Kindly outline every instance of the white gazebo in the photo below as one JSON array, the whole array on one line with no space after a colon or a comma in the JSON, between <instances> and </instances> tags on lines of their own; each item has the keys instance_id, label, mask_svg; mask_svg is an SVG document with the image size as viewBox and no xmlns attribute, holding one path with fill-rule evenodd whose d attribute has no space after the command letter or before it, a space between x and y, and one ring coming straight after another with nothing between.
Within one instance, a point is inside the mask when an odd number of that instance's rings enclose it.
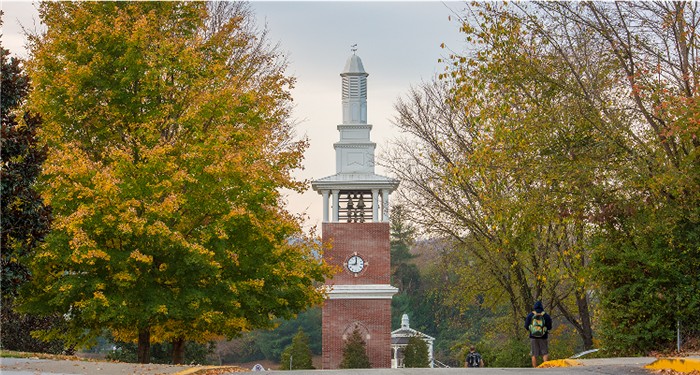
<instances>
[{"instance_id":1,"label":"white gazebo","mask_svg":"<svg viewBox=\"0 0 700 375\"><path fill-rule=\"evenodd\" d=\"M428 352L430 367L433 369L434 365L433 346L434 338L409 327L409 319L407 314L403 314L402 319L401 327L391 333L392 361L391 368L400 368L404 367L403 361L404 357L404 351L411 337L417 336L424 340L428 347Z\"/></svg>"}]
</instances>

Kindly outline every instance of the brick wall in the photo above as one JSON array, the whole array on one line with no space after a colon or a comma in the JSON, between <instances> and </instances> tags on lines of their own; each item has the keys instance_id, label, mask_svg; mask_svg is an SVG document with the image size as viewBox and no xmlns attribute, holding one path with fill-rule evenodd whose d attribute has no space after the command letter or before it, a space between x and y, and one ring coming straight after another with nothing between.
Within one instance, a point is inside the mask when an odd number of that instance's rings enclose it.
<instances>
[{"instance_id":1,"label":"brick wall","mask_svg":"<svg viewBox=\"0 0 700 375\"><path fill-rule=\"evenodd\" d=\"M337 369L342 359L342 352L344 344L344 335L351 334L356 325L364 332L368 355L373 368L391 368L391 299L338 299L325 301L322 314L323 324L322 331L323 343L323 352L322 357L323 369ZM324 258L328 263L340 266L343 270L326 283L334 285L382 284L390 284L390 240L388 223L322 223L322 236L324 243L329 241L333 247L324 253ZM356 276L345 268L342 264L356 251L367 263L365 269Z\"/></svg>"},{"instance_id":2,"label":"brick wall","mask_svg":"<svg viewBox=\"0 0 700 375\"><path fill-rule=\"evenodd\" d=\"M323 321L322 336L323 353L322 358L323 369L334 369L338 368L343 356L344 336L351 334L356 325L360 327L360 331L363 332L368 354L372 368L391 368L391 299L373 300L342 300L325 300L322 317Z\"/></svg>"},{"instance_id":3,"label":"brick wall","mask_svg":"<svg viewBox=\"0 0 700 375\"><path fill-rule=\"evenodd\" d=\"M322 223L322 238L324 243L331 242L332 248L324 253L325 262L343 267L343 271L335 275L332 280L327 280L329 284L349 285L364 284L390 284L390 246L389 223ZM342 265L347 260L356 251L367 263L365 270L356 277Z\"/></svg>"}]
</instances>

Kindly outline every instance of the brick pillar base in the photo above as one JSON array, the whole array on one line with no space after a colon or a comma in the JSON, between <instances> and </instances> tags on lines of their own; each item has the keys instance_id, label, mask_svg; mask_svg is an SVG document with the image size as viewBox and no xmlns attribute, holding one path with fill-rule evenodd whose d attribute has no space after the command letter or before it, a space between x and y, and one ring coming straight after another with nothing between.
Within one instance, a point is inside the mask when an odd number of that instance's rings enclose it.
<instances>
[{"instance_id":1,"label":"brick pillar base","mask_svg":"<svg viewBox=\"0 0 700 375\"><path fill-rule=\"evenodd\" d=\"M323 319L322 330L323 343L322 369L338 369L343 357L344 342L357 326L363 334L372 368L391 368L391 299L363 299L359 300L341 299L339 300L328 300L324 302L322 318Z\"/></svg>"}]
</instances>

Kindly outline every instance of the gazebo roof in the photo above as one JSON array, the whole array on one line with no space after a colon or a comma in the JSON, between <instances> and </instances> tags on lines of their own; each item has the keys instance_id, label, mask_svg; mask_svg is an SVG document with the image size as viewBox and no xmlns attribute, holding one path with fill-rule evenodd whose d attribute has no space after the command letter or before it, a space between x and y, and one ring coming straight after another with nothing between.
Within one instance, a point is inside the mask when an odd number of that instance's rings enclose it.
<instances>
[{"instance_id":1,"label":"gazebo roof","mask_svg":"<svg viewBox=\"0 0 700 375\"><path fill-rule=\"evenodd\" d=\"M392 331L391 336L391 343L398 345L403 345L407 344L410 337L417 336L423 339L423 340L431 342L435 340L434 338L428 335L411 328L410 328L407 314L403 314L402 319L402 325L399 329Z\"/></svg>"}]
</instances>

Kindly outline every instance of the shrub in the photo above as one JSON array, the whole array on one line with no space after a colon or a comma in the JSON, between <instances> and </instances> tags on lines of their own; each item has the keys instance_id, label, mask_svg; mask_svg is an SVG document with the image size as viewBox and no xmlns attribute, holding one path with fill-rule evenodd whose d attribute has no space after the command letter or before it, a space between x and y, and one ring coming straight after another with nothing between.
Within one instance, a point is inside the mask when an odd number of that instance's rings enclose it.
<instances>
[{"instance_id":1,"label":"shrub","mask_svg":"<svg viewBox=\"0 0 700 375\"><path fill-rule=\"evenodd\" d=\"M421 338L417 336L412 336L409 340L407 345L405 349L404 358L404 367L411 368L422 368L429 367L430 363L429 360L428 347L425 341Z\"/></svg>"},{"instance_id":2,"label":"shrub","mask_svg":"<svg viewBox=\"0 0 700 375\"><path fill-rule=\"evenodd\" d=\"M357 368L370 368L371 366L366 350L366 345L360 333L359 329L355 329L352 334L347 340L343 349L343 358L340 365L340 368L348 369Z\"/></svg>"},{"instance_id":3,"label":"shrub","mask_svg":"<svg viewBox=\"0 0 700 375\"><path fill-rule=\"evenodd\" d=\"M298 332L294 337L291 344L285 348L281 355L280 362L280 369L287 369L291 370L302 369L313 369L312 360L312 353L309 346L309 341L308 337L300 327Z\"/></svg>"}]
</instances>

